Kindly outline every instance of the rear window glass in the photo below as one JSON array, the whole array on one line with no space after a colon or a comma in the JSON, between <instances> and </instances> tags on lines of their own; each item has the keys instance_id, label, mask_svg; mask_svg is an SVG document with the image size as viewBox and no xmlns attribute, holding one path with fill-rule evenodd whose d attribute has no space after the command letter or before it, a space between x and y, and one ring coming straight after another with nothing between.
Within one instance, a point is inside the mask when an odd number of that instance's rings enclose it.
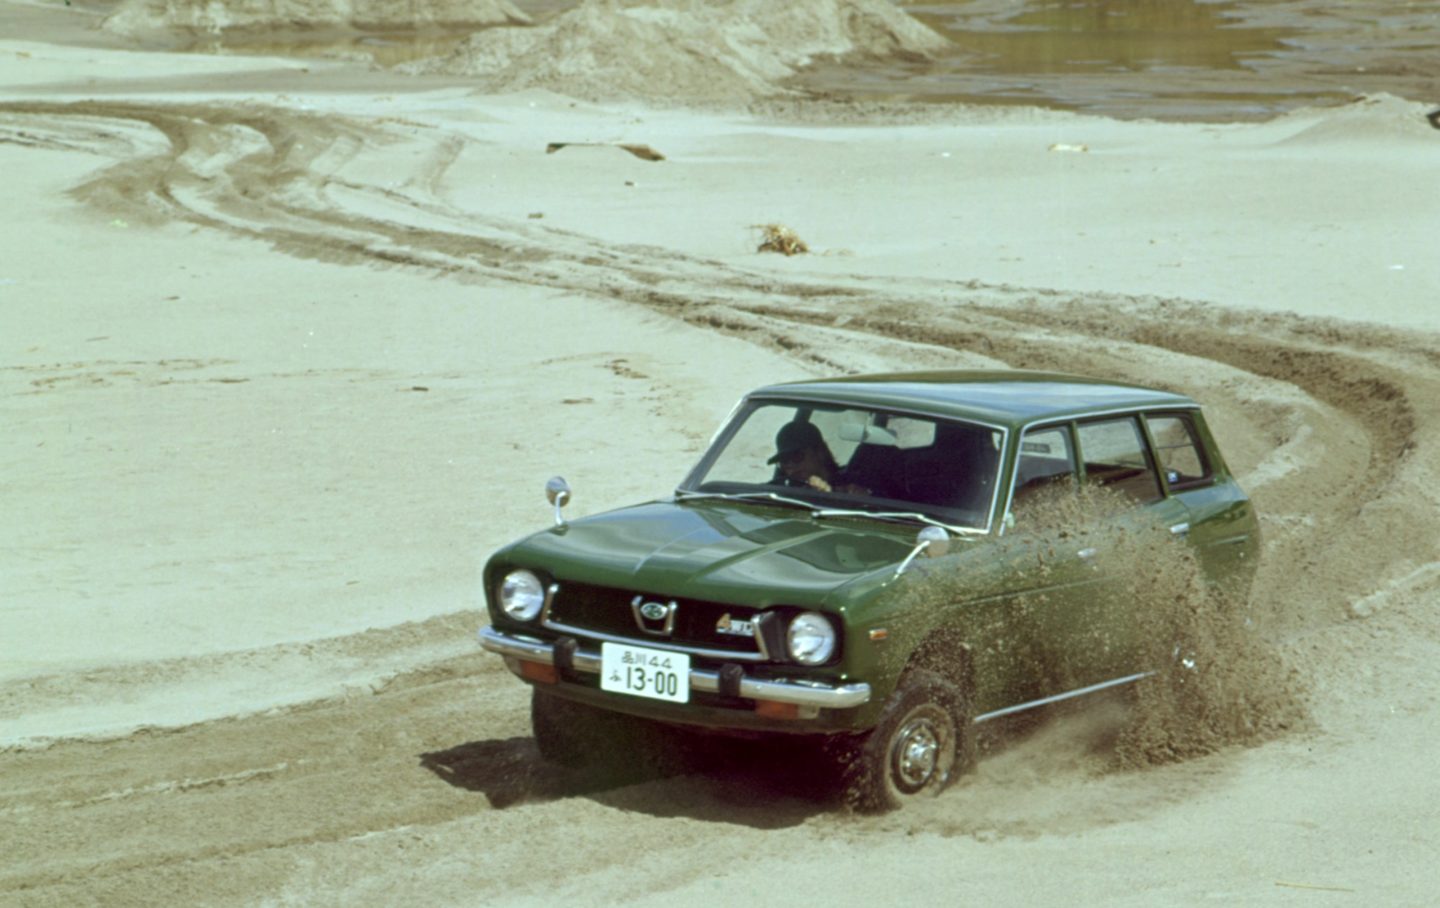
<instances>
[{"instance_id":1,"label":"rear window glass","mask_svg":"<svg viewBox=\"0 0 1440 908\"><path fill-rule=\"evenodd\" d=\"M1192 420L1187 415L1147 415L1146 422L1155 446L1156 455L1170 487L1180 489L1206 483L1212 478L1213 474L1197 440Z\"/></svg>"}]
</instances>

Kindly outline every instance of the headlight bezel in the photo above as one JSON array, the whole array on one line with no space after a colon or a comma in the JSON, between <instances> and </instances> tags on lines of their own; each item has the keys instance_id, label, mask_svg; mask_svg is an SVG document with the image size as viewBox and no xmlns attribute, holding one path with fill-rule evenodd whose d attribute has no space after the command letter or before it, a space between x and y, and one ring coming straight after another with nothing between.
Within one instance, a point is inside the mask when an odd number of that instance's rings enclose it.
<instances>
[{"instance_id":1,"label":"headlight bezel","mask_svg":"<svg viewBox=\"0 0 1440 908\"><path fill-rule=\"evenodd\" d=\"M512 568L501 577L495 588L495 601L501 613L512 620L524 623L530 623L536 620L543 611L548 595L546 584L536 572L525 568ZM517 599L517 595L528 595L523 601Z\"/></svg>"},{"instance_id":2,"label":"headlight bezel","mask_svg":"<svg viewBox=\"0 0 1440 908\"><path fill-rule=\"evenodd\" d=\"M818 667L833 661L838 654L840 641L838 631L833 621L823 613L806 610L793 615L788 620L785 633L785 651L788 658L797 664L809 667ZM797 630L813 639L819 638L821 642L802 651L797 645Z\"/></svg>"}]
</instances>

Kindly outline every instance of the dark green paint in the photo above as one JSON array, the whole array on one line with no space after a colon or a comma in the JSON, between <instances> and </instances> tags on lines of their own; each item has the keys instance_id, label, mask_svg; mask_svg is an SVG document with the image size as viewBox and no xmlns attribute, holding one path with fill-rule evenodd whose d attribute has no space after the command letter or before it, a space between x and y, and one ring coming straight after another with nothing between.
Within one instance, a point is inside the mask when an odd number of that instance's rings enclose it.
<instances>
[{"instance_id":1,"label":"dark green paint","mask_svg":"<svg viewBox=\"0 0 1440 908\"><path fill-rule=\"evenodd\" d=\"M1026 426L1074 421L1115 412L1186 412L1194 422L1214 475L1209 483L1136 508L1092 546L1083 538L1005 533L998 515L990 534L956 537L945 557L917 559L910 570L896 578L895 567L911 550L920 524L855 517L817 517L800 508L770 503L699 499L657 501L600 514L531 535L497 552L486 565L485 586L495 627L549 639L554 633L508 619L493 600L503 574L519 566L536 571L547 582L592 584L660 597L686 597L760 609L789 606L824 611L844 629L840 654L833 664L811 669L782 662L746 666L754 677L812 678L826 682L865 681L874 689L870 704L850 710L823 711L818 719L798 723L761 719L750 710L667 703L579 689L556 691L638 715L719 728L794 732L868 729L904 671L915 660L930 660L968 686L977 715L1154 667L1134 664L1134 603L1119 601L1104 565L1125 532L1168 532L1167 527L1186 522L1201 563L1211 579L1247 586L1258 553L1258 528L1253 507L1230 475L1194 402L1178 394L1051 374L951 372L872 376L770 386L751 396L848 403L979 421L1007 430L1001 488L1011 484L1019 439ZM999 496L997 515L1008 512L1009 494ZM869 631L884 628L885 640L870 640ZM1090 561L1078 554L1089 547L1098 550Z\"/></svg>"}]
</instances>

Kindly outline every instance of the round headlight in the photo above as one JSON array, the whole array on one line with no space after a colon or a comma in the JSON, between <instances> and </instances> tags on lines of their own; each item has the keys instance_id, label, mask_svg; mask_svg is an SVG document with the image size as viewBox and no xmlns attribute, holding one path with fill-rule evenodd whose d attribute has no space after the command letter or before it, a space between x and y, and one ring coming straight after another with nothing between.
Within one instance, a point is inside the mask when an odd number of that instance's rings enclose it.
<instances>
[{"instance_id":1,"label":"round headlight","mask_svg":"<svg viewBox=\"0 0 1440 908\"><path fill-rule=\"evenodd\" d=\"M509 617L522 621L531 621L540 613L546 595L540 580L532 573L526 570L515 570L506 575L500 587L499 596L500 605Z\"/></svg>"},{"instance_id":2,"label":"round headlight","mask_svg":"<svg viewBox=\"0 0 1440 908\"><path fill-rule=\"evenodd\" d=\"M820 614L812 612L805 612L795 617L789 625L787 640L790 654L796 661L806 665L819 665L829 660L836 648L836 633L830 621Z\"/></svg>"}]
</instances>

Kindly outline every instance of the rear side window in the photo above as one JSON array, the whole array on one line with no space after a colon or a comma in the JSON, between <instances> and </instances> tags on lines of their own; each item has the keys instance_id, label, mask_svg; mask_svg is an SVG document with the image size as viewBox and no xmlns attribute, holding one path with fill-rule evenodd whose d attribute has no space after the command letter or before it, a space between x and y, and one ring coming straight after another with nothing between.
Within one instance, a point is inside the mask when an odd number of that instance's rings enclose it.
<instances>
[{"instance_id":1,"label":"rear side window","mask_svg":"<svg viewBox=\"0 0 1440 908\"><path fill-rule=\"evenodd\" d=\"M1148 454L1145 440L1136 417L1127 417L1083 423L1078 426L1079 447L1084 461L1086 482L1111 488L1138 502L1144 503L1158 500L1161 496L1160 484Z\"/></svg>"},{"instance_id":2,"label":"rear side window","mask_svg":"<svg viewBox=\"0 0 1440 908\"><path fill-rule=\"evenodd\" d=\"M1173 489L1183 489L1208 483L1213 477L1213 472L1198 440L1192 418L1183 414L1147 415L1146 423L1155 445L1155 452L1169 485Z\"/></svg>"}]
</instances>

